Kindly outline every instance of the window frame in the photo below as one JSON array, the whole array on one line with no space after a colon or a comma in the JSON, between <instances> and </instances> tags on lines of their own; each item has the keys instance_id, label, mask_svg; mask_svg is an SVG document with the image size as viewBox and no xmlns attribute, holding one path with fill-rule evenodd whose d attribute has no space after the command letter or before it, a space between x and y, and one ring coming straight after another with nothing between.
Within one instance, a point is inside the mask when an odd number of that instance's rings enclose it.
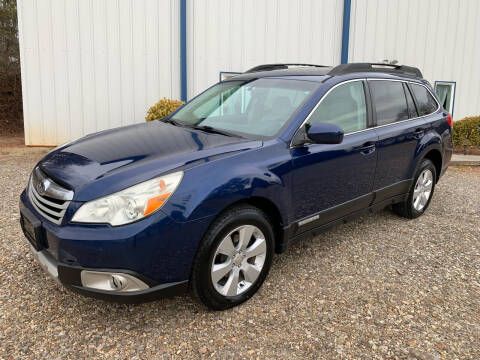
<instances>
[{"instance_id":1,"label":"window frame","mask_svg":"<svg viewBox=\"0 0 480 360\"><path fill-rule=\"evenodd\" d=\"M395 82L401 82L405 84L409 90L417 110L417 117L409 118L408 119L382 125L377 125L376 116L375 111L374 114L375 119L375 124L374 128L378 128L386 126L389 126L421 118L432 115L438 111L441 107L436 97L428 87L424 84L418 82L405 80L401 79L376 78L367 78L367 84L369 80L370 81L378 81L383 80ZM419 116L421 115L418 112L418 105L412 89L411 90L410 84L422 86L428 91L433 98L438 107L435 110L428 114ZM404 94L406 103L406 95Z\"/></svg>"},{"instance_id":2,"label":"window frame","mask_svg":"<svg viewBox=\"0 0 480 360\"><path fill-rule=\"evenodd\" d=\"M380 78L365 78L360 78L345 80L334 85L325 92L295 131L290 141L289 148L295 148L294 142L300 130L303 128L324 98L336 87L349 82L359 81L363 82L366 97L367 113L367 128L346 134L343 136L347 136L377 128L393 125L429 116L437 112L441 107L436 96L432 92L425 84L419 82L400 79ZM425 115L387 124L383 125L377 125L376 119L376 115L374 111L371 93L368 81L379 81L382 80L401 82L407 86L410 92L418 113L418 106L412 90L408 84L413 84L423 86L432 95L438 107L431 113ZM407 101L405 95L405 101Z\"/></svg>"},{"instance_id":3,"label":"window frame","mask_svg":"<svg viewBox=\"0 0 480 360\"><path fill-rule=\"evenodd\" d=\"M452 116L453 117L455 103L456 87L456 81L444 81L442 80L438 81L438 80L434 82L434 91L436 95L437 84L438 85L447 85L451 87L452 87L452 96L450 101L451 105L451 109L450 113Z\"/></svg>"},{"instance_id":4,"label":"window frame","mask_svg":"<svg viewBox=\"0 0 480 360\"><path fill-rule=\"evenodd\" d=\"M401 81L394 81L397 82L401 82L402 94L403 92L405 104L407 111L407 119L391 122L386 124L378 125L378 121L377 116L375 100L374 101L372 89L370 85L370 80L383 81L393 81L390 79L380 79L374 78L376 79L367 79L367 83L370 90L370 93L372 105L372 110L374 118L374 127L381 127L398 123L409 120L411 119L409 115L408 108L408 103L405 92L404 87L404 82L400 80ZM417 106L416 103L415 106Z\"/></svg>"},{"instance_id":5,"label":"window frame","mask_svg":"<svg viewBox=\"0 0 480 360\"><path fill-rule=\"evenodd\" d=\"M372 125L370 120L369 106L370 98L370 94L371 93L367 92L367 87L364 80L363 79L359 79L362 83L363 92L365 101L365 121L366 125L365 129L358 130L347 133L345 135L365 130L371 127ZM322 103L330 94L325 94L322 98L316 105L314 111L312 111L310 115L309 113L309 119L304 123L307 124L310 119L315 113L318 108ZM347 83L356 82L354 81L346 81L348 82L341 83L333 87L329 90L329 93L334 90L338 87Z\"/></svg>"},{"instance_id":6,"label":"window frame","mask_svg":"<svg viewBox=\"0 0 480 360\"><path fill-rule=\"evenodd\" d=\"M306 124L325 98L336 88L347 83L354 82L362 82L365 98L367 128L345 134L343 135L346 136L360 132L368 130L374 127L373 120L372 122L373 109L371 101L370 91L366 83L366 78L359 78L355 79L351 79L340 82L334 85L327 90L317 102L315 105L295 131L290 141L290 148L296 147L293 144L299 132Z\"/></svg>"}]
</instances>

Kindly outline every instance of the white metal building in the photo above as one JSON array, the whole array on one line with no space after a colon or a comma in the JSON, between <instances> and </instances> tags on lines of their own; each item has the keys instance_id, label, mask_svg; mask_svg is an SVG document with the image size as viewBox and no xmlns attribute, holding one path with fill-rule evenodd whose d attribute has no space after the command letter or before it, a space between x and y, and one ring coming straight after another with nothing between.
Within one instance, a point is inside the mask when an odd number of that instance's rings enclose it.
<instances>
[{"instance_id":1,"label":"white metal building","mask_svg":"<svg viewBox=\"0 0 480 360\"><path fill-rule=\"evenodd\" d=\"M480 0L18 0L18 9L26 145L56 145L92 132L143 121L147 108L163 96L176 99L190 98L219 80L220 72L242 72L257 64L286 62L334 65L344 62L378 62L386 59L420 68L426 79L437 86L437 91L455 119L480 114Z\"/></svg>"}]
</instances>

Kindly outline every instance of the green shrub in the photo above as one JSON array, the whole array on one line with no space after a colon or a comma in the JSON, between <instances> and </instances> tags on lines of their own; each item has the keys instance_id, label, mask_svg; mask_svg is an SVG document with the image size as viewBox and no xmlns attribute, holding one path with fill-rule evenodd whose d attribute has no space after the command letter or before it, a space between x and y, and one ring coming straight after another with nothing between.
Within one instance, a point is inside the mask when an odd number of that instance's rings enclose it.
<instances>
[{"instance_id":1,"label":"green shrub","mask_svg":"<svg viewBox=\"0 0 480 360\"><path fill-rule=\"evenodd\" d=\"M480 146L480 116L474 116L472 117L467 117L461 120L453 122L453 141L455 146Z\"/></svg>"},{"instance_id":2,"label":"green shrub","mask_svg":"<svg viewBox=\"0 0 480 360\"><path fill-rule=\"evenodd\" d=\"M163 118L165 117L174 111L180 106L185 103L184 102L177 100L168 99L164 97L164 98L160 99L157 103L150 107L147 112L146 121L151 121L157 119Z\"/></svg>"}]
</instances>

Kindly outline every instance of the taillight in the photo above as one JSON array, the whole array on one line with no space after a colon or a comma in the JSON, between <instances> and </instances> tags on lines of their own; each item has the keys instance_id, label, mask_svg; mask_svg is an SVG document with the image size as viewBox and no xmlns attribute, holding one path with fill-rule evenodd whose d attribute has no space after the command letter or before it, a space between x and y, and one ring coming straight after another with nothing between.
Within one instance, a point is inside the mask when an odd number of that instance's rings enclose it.
<instances>
[{"instance_id":1,"label":"taillight","mask_svg":"<svg viewBox=\"0 0 480 360\"><path fill-rule=\"evenodd\" d=\"M446 121L451 128L453 126L453 122L452 117L450 113L449 112L446 118Z\"/></svg>"}]
</instances>

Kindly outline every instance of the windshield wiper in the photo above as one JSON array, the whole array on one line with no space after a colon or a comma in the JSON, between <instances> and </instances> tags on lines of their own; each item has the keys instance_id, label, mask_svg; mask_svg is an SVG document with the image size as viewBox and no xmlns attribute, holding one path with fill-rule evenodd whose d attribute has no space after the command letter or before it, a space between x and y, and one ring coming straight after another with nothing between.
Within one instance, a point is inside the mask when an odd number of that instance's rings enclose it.
<instances>
[{"instance_id":1,"label":"windshield wiper","mask_svg":"<svg viewBox=\"0 0 480 360\"><path fill-rule=\"evenodd\" d=\"M242 137L234 133L222 130L206 125L192 125L191 128L204 131L206 132L219 134L232 137Z\"/></svg>"},{"instance_id":2,"label":"windshield wiper","mask_svg":"<svg viewBox=\"0 0 480 360\"><path fill-rule=\"evenodd\" d=\"M184 125L175 120L174 120L170 118L162 118L164 119L159 119L163 122L171 124L177 126L184 126Z\"/></svg>"},{"instance_id":3,"label":"windshield wiper","mask_svg":"<svg viewBox=\"0 0 480 360\"><path fill-rule=\"evenodd\" d=\"M192 128L197 130L201 130L210 133L214 133L232 137L238 137L243 138L243 137L237 134L223 130L218 129L207 125L191 125L179 122L171 118L164 118L159 120L173 125L176 126ZM205 119L199 119L201 121Z\"/></svg>"}]
</instances>

